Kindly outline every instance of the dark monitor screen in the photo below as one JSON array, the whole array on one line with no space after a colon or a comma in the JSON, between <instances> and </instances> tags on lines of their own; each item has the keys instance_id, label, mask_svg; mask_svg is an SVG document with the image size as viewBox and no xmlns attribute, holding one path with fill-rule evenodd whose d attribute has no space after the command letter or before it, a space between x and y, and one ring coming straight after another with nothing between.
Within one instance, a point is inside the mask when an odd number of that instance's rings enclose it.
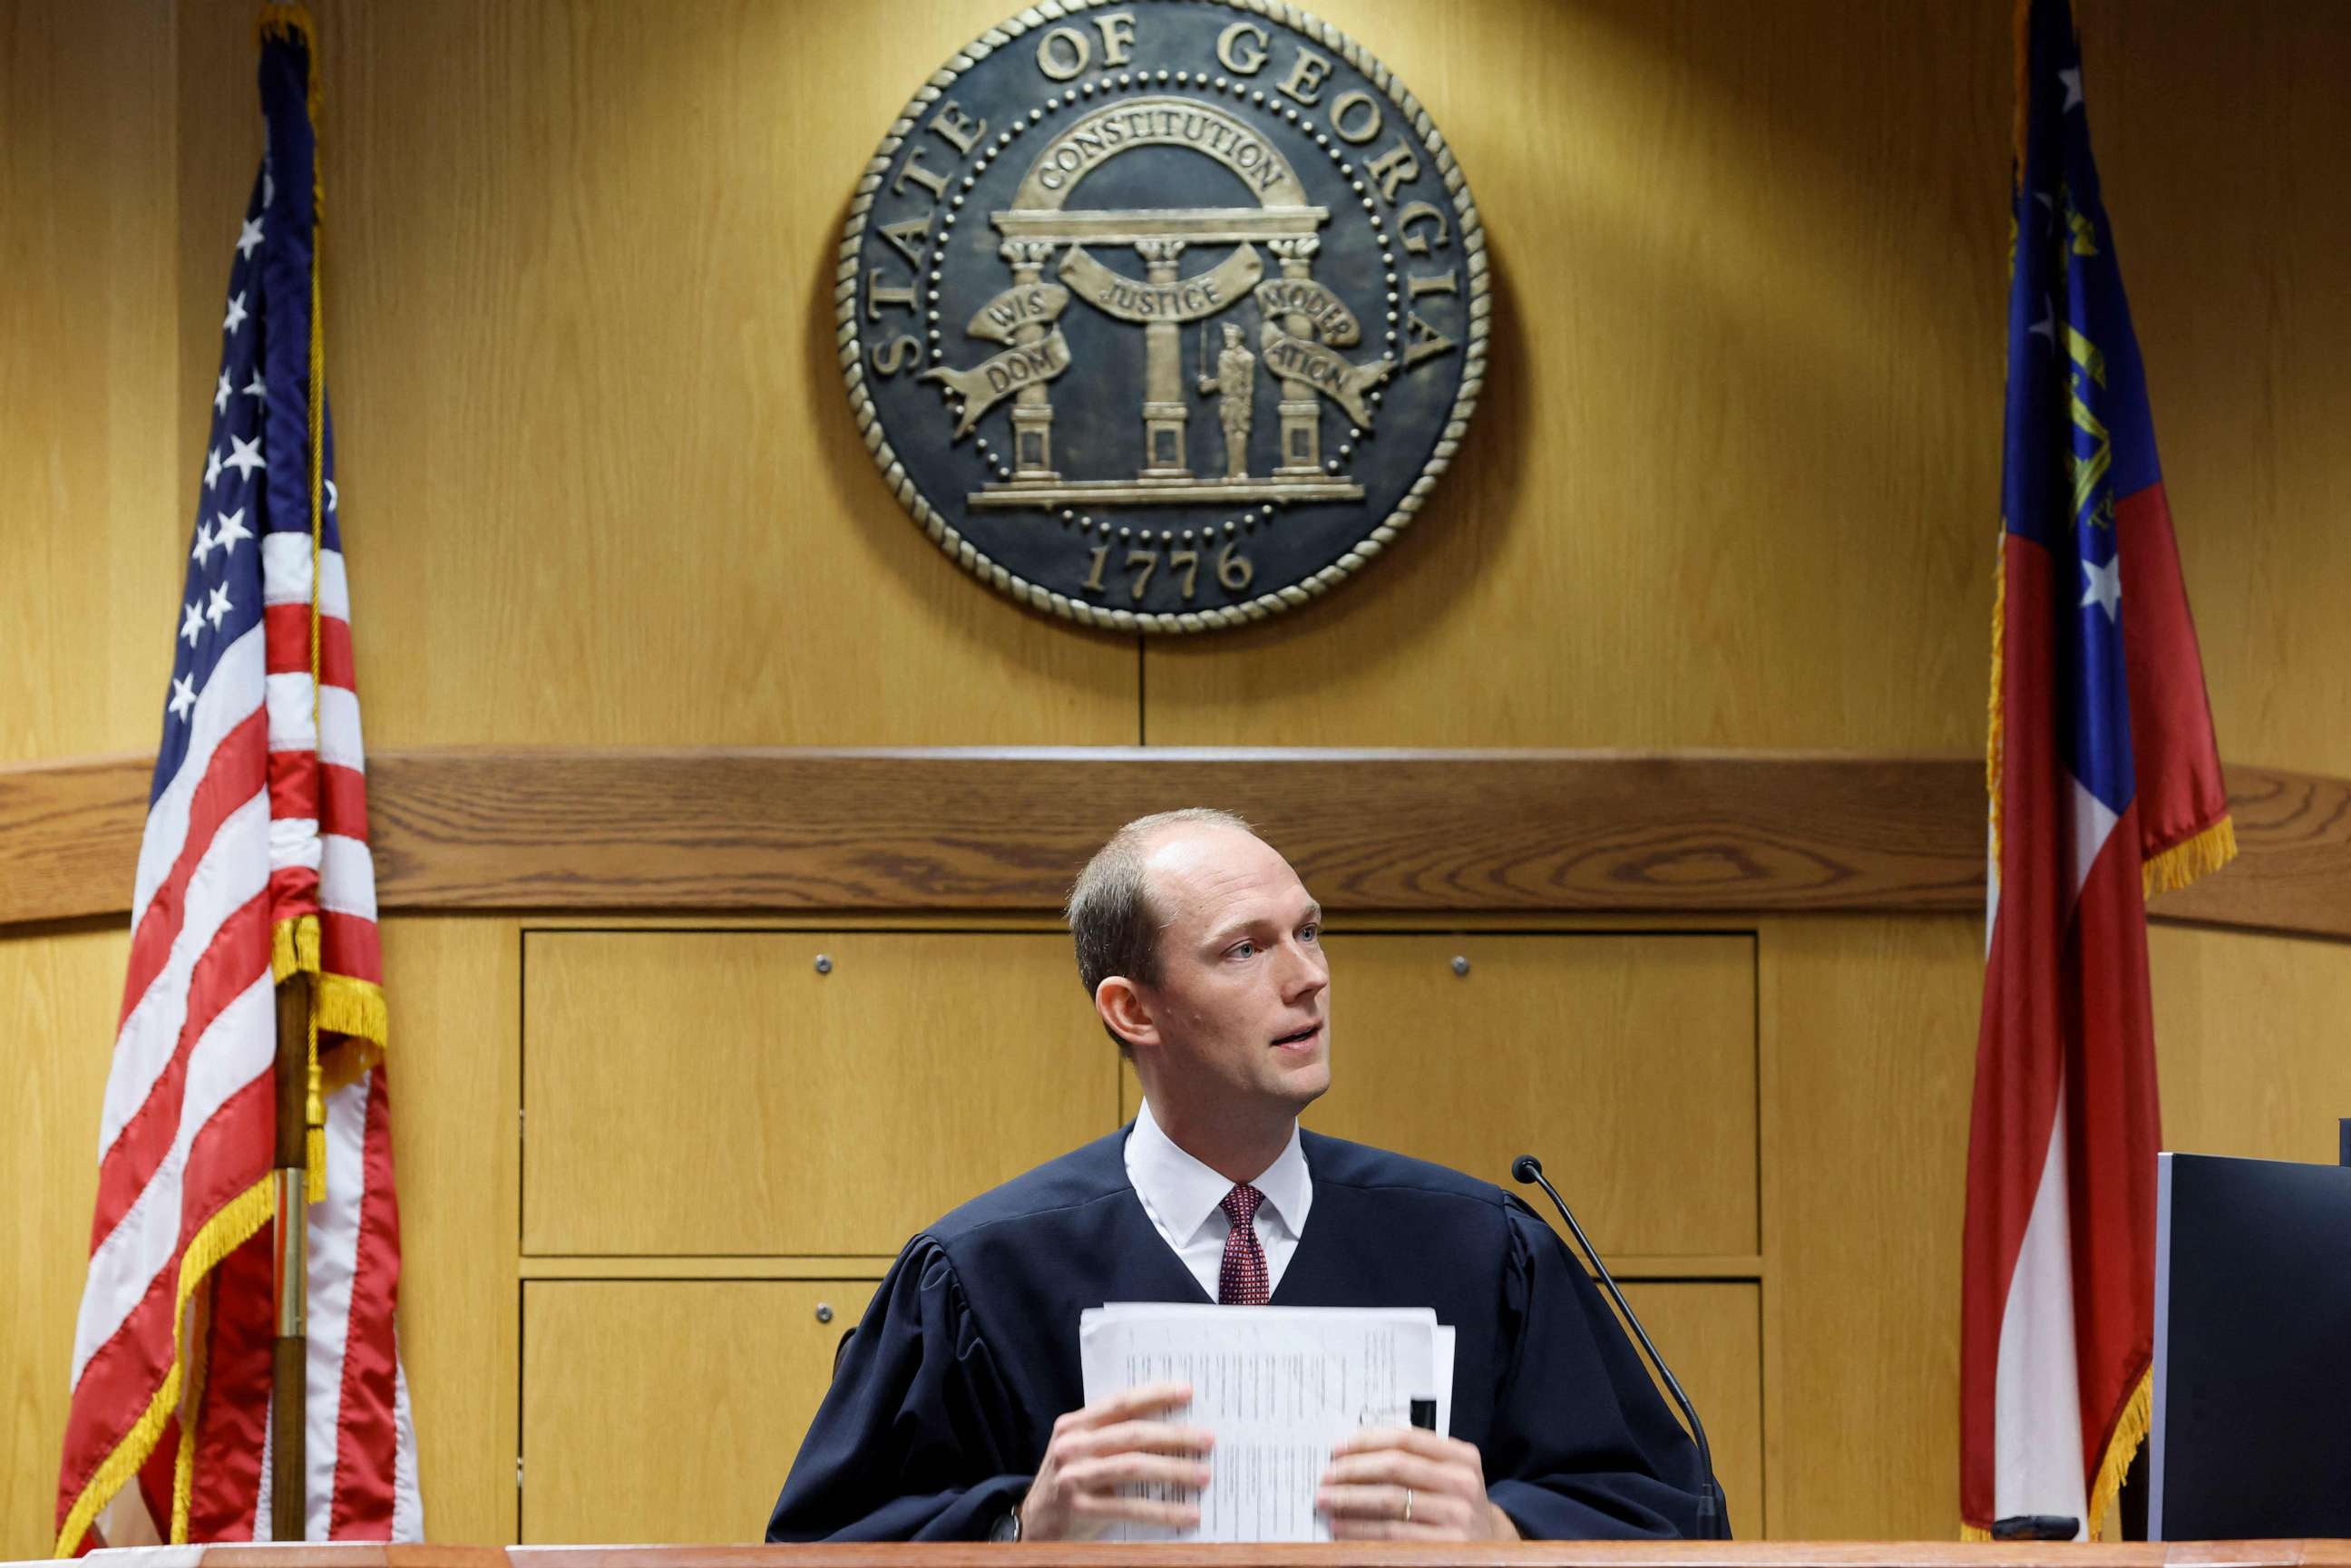
<instances>
[{"instance_id":1,"label":"dark monitor screen","mask_svg":"<svg viewBox=\"0 0 2351 1568\"><path fill-rule=\"evenodd\" d=\"M2179 1154L2159 1155L2157 1273L2148 1529L2151 1539L2173 1541L2351 1536L2351 1168Z\"/></svg>"}]
</instances>

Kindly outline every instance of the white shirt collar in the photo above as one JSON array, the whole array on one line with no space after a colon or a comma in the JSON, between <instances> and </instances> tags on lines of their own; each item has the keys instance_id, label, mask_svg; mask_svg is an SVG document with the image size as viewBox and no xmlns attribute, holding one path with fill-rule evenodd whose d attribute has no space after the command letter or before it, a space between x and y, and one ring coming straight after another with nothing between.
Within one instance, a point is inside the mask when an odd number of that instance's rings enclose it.
<instances>
[{"instance_id":1,"label":"white shirt collar","mask_svg":"<svg viewBox=\"0 0 2351 1568\"><path fill-rule=\"evenodd\" d=\"M1216 1214L1235 1184L1175 1144L1157 1124L1146 1101L1139 1110L1124 1155L1128 1172L1147 1210L1176 1238L1189 1239ZM1257 1221L1263 1225L1269 1215L1294 1239L1301 1236L1311 1198L1311 1183L1295 1124L1289 1141L1270 1166L1248 1183L1265 1196Z\"/></svg>"}]
</instances>

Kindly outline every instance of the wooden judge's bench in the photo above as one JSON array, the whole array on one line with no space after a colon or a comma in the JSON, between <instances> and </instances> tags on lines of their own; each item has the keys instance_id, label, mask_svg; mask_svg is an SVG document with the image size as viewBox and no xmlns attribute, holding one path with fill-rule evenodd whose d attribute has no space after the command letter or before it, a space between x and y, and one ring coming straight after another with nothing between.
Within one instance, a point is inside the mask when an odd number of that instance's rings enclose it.
<instances>
[{"instance_id":1,"label":"wooden judge's bench","mask_svg":"<svg viewBox=\"0 0 2351 1568\"><path fill-rule=\"evenodd\" d=\"M520 1547L334 1545L163 1547L103 1553L106 1568L2351 1568L2351 1540L2287 1540L2159 1543L1681 1542L1531 1542L1510 1544L1028 1545L956 1543L752 1546L597 1545Z\"/></svg>"}]
</instances>

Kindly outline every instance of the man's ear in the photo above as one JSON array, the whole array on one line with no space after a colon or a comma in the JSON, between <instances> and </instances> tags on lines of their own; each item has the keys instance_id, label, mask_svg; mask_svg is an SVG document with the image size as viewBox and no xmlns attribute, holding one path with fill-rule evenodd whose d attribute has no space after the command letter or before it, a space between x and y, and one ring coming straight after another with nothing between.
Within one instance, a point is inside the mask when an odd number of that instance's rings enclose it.
<instances>
[{"instance_id":1,"label":"man's ear","mask_svg":"<svg viewBox=\"0 0 2351 1568\"><path fill-rule=\"evenodd\" d=\"M1124 976L1105 977L1094 991L1098 1014L1108 1028L1133 1047L1151 1050L1162 1042L1151 1007L1137 986Z\"/></svg>"}]
</instances>

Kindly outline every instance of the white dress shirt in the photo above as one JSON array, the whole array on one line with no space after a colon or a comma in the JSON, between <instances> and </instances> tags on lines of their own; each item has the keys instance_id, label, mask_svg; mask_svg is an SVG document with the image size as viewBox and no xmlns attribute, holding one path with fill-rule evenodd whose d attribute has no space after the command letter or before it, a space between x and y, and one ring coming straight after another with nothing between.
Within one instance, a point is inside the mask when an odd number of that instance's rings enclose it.
<instances>
[{"instance_id":1,"label":"white dress shirt","mask_svg":"<svg viewBox=\"0 0 2351 1568\"><path fill-rule=\"evenodd\" d=\"M1221 1262L1232 1224L1220 1206L1235 1184L1176 1145L1158 1125L1146 1101L1123 1147L1126 1174L1154 1227L1195 1277L1210 1301L1217 1299ZM1265 1196L1254 1218L1254 1228L1266 1260L1269 1292L1278 1288L1299 1242L1311 1202L1312 1186L1295 1125L1290 1140L1272 1165L1248 1183Z\"/></svg>"}]
</instances>

